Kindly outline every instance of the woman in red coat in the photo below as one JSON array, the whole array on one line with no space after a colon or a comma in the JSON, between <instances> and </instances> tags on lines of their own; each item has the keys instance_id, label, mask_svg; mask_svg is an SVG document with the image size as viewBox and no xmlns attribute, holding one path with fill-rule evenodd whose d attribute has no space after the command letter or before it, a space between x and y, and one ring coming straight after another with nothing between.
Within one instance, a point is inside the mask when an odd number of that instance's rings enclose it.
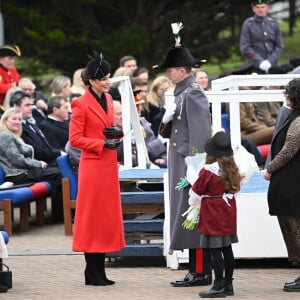
<instances>
[{"instance_id":1,"label":"woman in red coat","mask_svg":"<svg viewBox=\"0 0 300 300\"><path fill-rule=\"evenodd\" d=\"M120 143L122 132L120 128L114 126L114 115L112 98L108 93L110 82L110 64L104 60L101 54L94 53L94 57L88 64L82 75L84 82L88 87L84 95L72 101L72 113L69 136L71 145L82 150L78 175L78 190L74 228L73 245L73 250L85 253L86 266L85 271L85 284L96 285L111 285L115 282L107 279L105 272L105 253L119 251L125 247L125 243L118 174L116 149Z\"/></svg>"}]
</instances>

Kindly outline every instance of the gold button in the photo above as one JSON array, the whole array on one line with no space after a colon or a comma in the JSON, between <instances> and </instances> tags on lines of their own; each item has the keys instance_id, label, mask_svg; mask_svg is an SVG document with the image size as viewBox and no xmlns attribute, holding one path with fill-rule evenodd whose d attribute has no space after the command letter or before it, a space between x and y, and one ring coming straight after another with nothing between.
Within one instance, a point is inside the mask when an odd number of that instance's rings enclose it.
<instances>
[{"instance_id":1,"label":"gold button","mask_svg":"<svg viewBox=\"0 0 300 300\"><path fill-rule=\"evenodd\" d=\"M177 144L175 143L173 143L173 147L176 147Z\"/></svg>"}]
</instances>

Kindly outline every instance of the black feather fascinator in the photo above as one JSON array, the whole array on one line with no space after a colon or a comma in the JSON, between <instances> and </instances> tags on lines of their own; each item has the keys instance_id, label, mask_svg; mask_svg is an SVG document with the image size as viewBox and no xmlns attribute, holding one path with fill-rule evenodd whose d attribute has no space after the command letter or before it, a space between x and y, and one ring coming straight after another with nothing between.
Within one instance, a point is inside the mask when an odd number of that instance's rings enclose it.
<instances>
[{"instance_id":1,"label":"black feather fascinator","mask_svg":"<svg viewBox=\"0 0 300 300\"><path fill-rule=\"evenodd\" d=\"M101 79L107 75L111 72L111 68L109 63L105 60L102 54L103 53L97 53L95 50L93 53L93 56L89 55L87 56L91 59L90 60L87 66L87 70L89 74L92 79Z\"/></svg>"}]
</instances>

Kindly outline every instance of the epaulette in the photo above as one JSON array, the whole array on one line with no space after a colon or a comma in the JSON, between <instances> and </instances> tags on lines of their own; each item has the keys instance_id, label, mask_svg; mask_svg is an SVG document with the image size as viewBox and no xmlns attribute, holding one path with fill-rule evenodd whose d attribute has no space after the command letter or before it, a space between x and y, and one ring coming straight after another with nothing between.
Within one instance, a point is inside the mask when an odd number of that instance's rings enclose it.
<instances>
[{"instance_id":1,"label":"epaulette","mask_svg":"<svg viewBox=\"0 0 300 300\"><path fill-rule=\"evenodd\" d=\"M194 82L191 84L191 87L194 89L200 88L200 85L198 83Z\"/></svg>"},{"instance_id":2,"label":"epaulette","mask_svg":"<svg viewBox=\"0 0 300 300\"><path fill-rule=\"evenodd\" d=\"M246 21L247 23L255 21L254 20L254 18L253 17L249 17Z\"/></svg>"}]
</instances>

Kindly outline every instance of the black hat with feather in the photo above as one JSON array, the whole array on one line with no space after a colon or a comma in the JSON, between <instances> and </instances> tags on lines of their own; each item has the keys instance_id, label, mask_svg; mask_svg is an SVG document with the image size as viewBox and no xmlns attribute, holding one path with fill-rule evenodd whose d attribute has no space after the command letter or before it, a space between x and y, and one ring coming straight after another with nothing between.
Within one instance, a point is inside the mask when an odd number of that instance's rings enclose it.
<instances>
[{"instance_id":1,"label":"black hat with feather","mask_svg":"<svg viewBox=\"0 0 300 300\"><path fill-rule=\"evenodd\" d=\"M111 67L109 63L105 60L104 59L102 53L98 53L94 51L94 53L93 57L91 56L88 57L91 58L91 59L87 65L87 71L90 76L91 79L101 79L107 75L111 72Z\"/></svg>"},{"instance_id":2,"label":"black hat with feather","mask_svg":"<svg viewBox=\"0 0 300 300\"><path fill-rule=\"evenodd\" d=\"M179 33L179 32L183 27L182 23L173 23L171 24L173 35L174 33L175 41L175 46L171 47L168 51L166 57L164 61L161 65L157 65L153 66L153 69L164 69L176 67L200 67L204 62L205 64L206 60L198 60L193 57L188 48L185 47L181 45L181 39Z\"/></svg>"}]
</instances>

